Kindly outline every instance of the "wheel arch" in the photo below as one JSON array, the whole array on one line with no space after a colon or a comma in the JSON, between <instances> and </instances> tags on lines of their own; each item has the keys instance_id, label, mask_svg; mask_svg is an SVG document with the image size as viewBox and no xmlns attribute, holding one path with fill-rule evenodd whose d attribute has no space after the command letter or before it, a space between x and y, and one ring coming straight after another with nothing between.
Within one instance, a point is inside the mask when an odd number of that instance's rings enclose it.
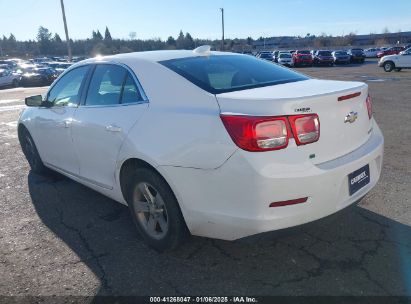
<instances>
[{"instance_id":1,"label":"wheel arch","mask_svg":"<svg viewBox=\"0 0 411 304\"><path fill-rule=\"evenodd\" d=\"M139 168L147 168L152 170L162 178L168 186L176 199L179 208L182 216L187 227L187 223L184 210L184 206L181 201L181 198L175 190L172 182L171 184L158 167L156 167L144 160L140 158L135 157L131 157L123 161L120 168L119 173L119 178L118 180L122 197L127 204L126 195L126 190L128 186L127 179L133 171Z\"/></svg>"},{"instance_id":2,"label":"wheel arch","mask_svg":"<svg viewBox=\"0 0 411 304\"><path fill-rule=\"evenodd\" d=\"M382 64L384 65L388 63L391 63L394 67L395 69L396 66L394 61L392 60L387 60Z\"/></svg>"},{"instance_id":3,"label":"wheel arch","mask_svg":"<svg viewBox=\"0 0 411 304\"><path fill-rule=\"evenodd\" d=\"M21 138L21 137L23 133L21 132L27 132L32 136L30 132L26 126L23 124L25 123L19 122L17 128L18 138L20 142Z\"/></svg>"}]
</instances>

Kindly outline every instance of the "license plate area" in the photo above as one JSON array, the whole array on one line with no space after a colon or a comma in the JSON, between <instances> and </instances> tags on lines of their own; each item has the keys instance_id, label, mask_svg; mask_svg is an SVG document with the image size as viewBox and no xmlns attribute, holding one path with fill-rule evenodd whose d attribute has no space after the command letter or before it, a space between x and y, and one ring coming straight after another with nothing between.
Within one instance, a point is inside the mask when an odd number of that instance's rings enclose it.
<instances>
[{"instance_id":1,"label":"license plate area","mask_svg":"<svg viewBox=\"0 0 411 304\"><path fill-rule=\"evenodd\" d=\"M355 171L348 175L349 193L351 197L353 195L368 184L370 183L370 170L369 165L367 165Z\"/></svg>"}]
</instances>

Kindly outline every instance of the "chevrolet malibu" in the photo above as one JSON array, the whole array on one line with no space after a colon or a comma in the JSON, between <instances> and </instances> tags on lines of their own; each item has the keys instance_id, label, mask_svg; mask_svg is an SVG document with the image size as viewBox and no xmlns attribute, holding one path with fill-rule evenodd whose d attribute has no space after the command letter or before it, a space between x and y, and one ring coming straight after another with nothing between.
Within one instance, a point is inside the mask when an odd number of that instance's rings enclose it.
<instances>
[{"instance_id":1,"label":"chevrolet malibu","mask_svg":"<svg viewBox=\"0 0 411 304\"><path fill-rule=\"evenodd\" d=\"M207 46L191 51L161 51L125 54L86 60L72 66L57 79L45 95L25 98L27 107L19 118L18 133L22 149L33 172L46 173L50 168L121 203L128 205L138 231L149 245L160 251L176 248L189 234L227 240L233 240L260 233L300 225L332 214L360 200L376 185L381 171L383 152L383 136L372 115L372 104L367 85L363 83L313 79L291 70L247 55L213 52Z\"/></svg>"}]
</instances>

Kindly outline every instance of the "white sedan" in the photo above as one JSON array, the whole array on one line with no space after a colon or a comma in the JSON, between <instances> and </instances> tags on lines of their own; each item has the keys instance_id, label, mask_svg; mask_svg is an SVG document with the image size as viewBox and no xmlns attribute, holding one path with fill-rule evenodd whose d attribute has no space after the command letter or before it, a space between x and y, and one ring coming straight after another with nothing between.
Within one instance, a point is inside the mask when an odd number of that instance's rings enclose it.
<instances>
[{"instance_id":1,"label":"white sedan","mask_svg":"<svg viewBox=\"0 0 411 304\"><path fill-rule=\"evenodd\" d=\"M360 200L375 186L380 176L383 154L383 136L372 115L372 103L365 83L312 79L299 73L247 55L212 52L206 46L192 51L161 51L125 54L83 61L72 66L56 80L44 97L33 96L26 99L27 108L21 115L18 126L18 134L22 149L33 171L40 173L55 170L129 207L138 230L149 245L160 251L175 248L190 234L227 240L233 240L255 234L299 225L328 216Z\"/></svg>"}]
</instances>

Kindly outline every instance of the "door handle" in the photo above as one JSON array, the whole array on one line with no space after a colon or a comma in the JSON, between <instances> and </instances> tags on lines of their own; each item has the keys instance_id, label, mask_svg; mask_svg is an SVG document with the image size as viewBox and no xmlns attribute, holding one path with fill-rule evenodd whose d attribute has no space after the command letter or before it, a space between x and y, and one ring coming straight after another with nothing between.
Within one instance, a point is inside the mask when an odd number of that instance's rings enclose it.
<instances>
[{"instance_id":1,"label":"door handle","mask_svg":"<svg viewBox=\"0 0 411 304\"><path fill-rule=\"evenodd\" d=\"M121 132L122 130L122 128L118 126L114 125L109 125L107 126L106 127L106 131L111 132Z\"/></svg>"},{"instance_id":2,"label":"door handle","mask_svg":"<svg viewBox=\"0 0 411 304\"><path fill-rule=\"evenodd\" d=\"M63 121L57 122L57 126L63 128L70 128L70 127L72 123L72 121L70 120L65 120Z\"/></svg>"}]
</instances>

